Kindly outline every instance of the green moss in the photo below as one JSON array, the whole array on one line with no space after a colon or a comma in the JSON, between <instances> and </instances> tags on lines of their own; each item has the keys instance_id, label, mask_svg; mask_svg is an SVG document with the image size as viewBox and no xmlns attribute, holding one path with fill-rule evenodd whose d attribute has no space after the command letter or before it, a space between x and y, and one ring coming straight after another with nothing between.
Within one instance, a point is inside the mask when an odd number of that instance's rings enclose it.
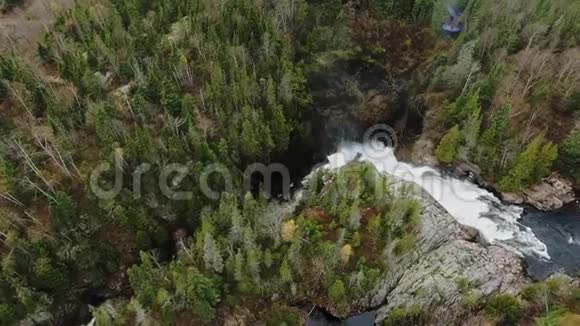
<instances>
[{"instance_id":1,"label":"green moss","mask_svg":"<svg viewBox=\"0 0 580 326\"><path fill-rule=\"evenodd\" d=\"M403 237L403 238L398 240L395 245L394 250L395 255L400 256L407 253L413 249L415 245L416 241L416 238L414 234L408 234Z\"/></svg>"},{"instance_id":2,"label":"green moss","mask_svg":"<svg viewBox=\"0 0 580 326\"><path fill-rule=\"evenodd\" d=\"M460 293L464 294L468 292L470 289L470 280L464 277L457 277L455 281Z\"/></svg>"}]
</instances>

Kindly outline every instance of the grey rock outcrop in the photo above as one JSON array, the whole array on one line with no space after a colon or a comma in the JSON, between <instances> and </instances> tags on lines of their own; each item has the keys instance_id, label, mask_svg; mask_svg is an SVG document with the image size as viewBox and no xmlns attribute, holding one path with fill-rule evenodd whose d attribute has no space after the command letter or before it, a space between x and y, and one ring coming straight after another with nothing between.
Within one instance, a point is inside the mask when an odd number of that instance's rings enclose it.
<instances>
[{"instance_id":1,"label":"grey rock outcrop","mask_svg":"<svg viewBox=\"0 0 580 326\"><path fill-rule=\"evenodd\" d=\"M527 281L520 258L509 250L496 245L487 246L479 242L476 230L463 227L439 204L426 193L422 192L418 195L424 203L422 214L421 228L417 236L415 248L406 254L399 257L388 257L389 269L382 282L358 304L362 307L373 308L379 307L375 322L380 323L396 308L417 305L430 316L430 322L436 324L458 320L467 310L464 299L468 294L473 297L488 297L498 292L509 293L517 292ZM459 280L470 285L468 289L459 286Z\"/></svg>"},{"instance_id":2,"label":"grey rock outcrop","mask_svg":"<svg viewBox=\"0 0 580 326\"><path fill-rule=\"evenodd\" d=\"M536 209L547 211L561 208L566 204L573 202L576 198L572 183L572 182L555 173L544 179L541 183L539 183L520 193L512 194L514 193L502 194L504 200L511 203L518 204L526 203L538 208Z\"/></svg>"},{"instance_id":3,"label":"grey rock outcrop","mask_svg":"<svg viewBox=\"0 0 580 326\"><path fill-rule=\"evenodd\" d=\"M435 166L438 164L437 159L432 155L435 147L432 141L426 136L422 136L414 143L413 147L411 161L416 164Z\"/></svg>"}]
</instances>

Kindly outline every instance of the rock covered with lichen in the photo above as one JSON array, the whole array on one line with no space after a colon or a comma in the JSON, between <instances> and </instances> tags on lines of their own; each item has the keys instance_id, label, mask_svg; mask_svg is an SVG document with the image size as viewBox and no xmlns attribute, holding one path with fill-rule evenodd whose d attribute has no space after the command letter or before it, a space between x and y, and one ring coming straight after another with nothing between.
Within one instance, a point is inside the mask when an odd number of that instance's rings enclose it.
<instances>
[{"instance_id":1,"label":"rock covered with lichen","mask_svg":"<svg viewBox=\"0 0 580 326\"><path fill-rule=\"evenodd\" d=\"M379 284L360 304L372 309L378 307L376 321L381 322L393 314L421 314L427 323L434 323L456 321L470 311L480 298L485 298L498 293L513 293L518 291L526 282L521 259L514 253L498 245L486 245L479 241L476 232L459 224L447 211L425 192L418 192L416 197L421 199L422 207L420 225L414 248L406 254L399 257L390 257L388 264L389 268Z\"/></svg>"}]
</instances>

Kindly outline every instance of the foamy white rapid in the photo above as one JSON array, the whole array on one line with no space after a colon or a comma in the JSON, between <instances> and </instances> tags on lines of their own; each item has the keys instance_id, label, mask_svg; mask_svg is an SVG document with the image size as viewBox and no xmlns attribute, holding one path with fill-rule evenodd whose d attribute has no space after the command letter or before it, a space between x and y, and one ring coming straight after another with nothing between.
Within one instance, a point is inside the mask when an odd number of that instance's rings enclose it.
<instances>
[{"instance_id":1,"label":"foamy white rapid","mask_svg":"<svg viewBox=\"0 0 580 326\"><path fill-rule=\"evenodd\" d=\"M487 242L500 244L520 254L530 254L549 259L546 245L536 237L530 228L522 225L518 221L523 211L521 207L504 205L490 192L480 188L471 182L441 175L439 171L429 167L414 166L409 164L397 161L392 149L379 142L369 142L364 144L351 142L345 142L340 145L337 152L328 157L329 162L324 168L333 169L339 168L356 158L372 163L378 171L388 173L407 181L413 182L423 188L434 198L461 224L475 228Z\"/></svg>"}]
</instances>

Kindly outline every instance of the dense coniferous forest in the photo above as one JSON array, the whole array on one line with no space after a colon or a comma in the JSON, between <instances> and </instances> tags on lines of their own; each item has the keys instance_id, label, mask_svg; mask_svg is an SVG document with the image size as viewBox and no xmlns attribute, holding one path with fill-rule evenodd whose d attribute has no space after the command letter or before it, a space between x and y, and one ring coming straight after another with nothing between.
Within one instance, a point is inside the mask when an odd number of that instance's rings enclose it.
<instances>
[{"instance_id":1,"label":"dense coniferous forest","mask_svg":"<svg viewBox=\"0 0 580 326\"><path fill-rule=\"evenodd\" d=\"M220 324L228 316L242 314L271 325L296 325L302 322L304 304L328 307L337 317L353 310L398 258L412 250L423 207L414 187L397 187L368 164L354 162L339 171L319 169L309 176L296 207L273 209L258 180L245 188L244 169L255 161L268 165L293 155L292 149L314 143L318 126L311 121L332 90L313 82L347 64L363 71L379 71L386 84L404 78L415 84L406 94L421 104L422 134L434 142L433 154L442 166L469 162L479 165L483 176L503 192L519 192L555 172L580 185L580 2L573 0L457 0L466 29L455 37L443 35L438 27L446 20L449 1L439 0L260 0L86 0L62 12L47 29L37 47L38 66L8 47L0 55L0 325L64 325L86 323L94 316L96 325L175 325ZM466 304L500 324L517 324L521 318L544 326L580 310L580 292L563 281L553 280L530 285L519 295L500 294L492 298L471 299L466 286ZM192 193L187 199L168 196L158 183L169 163L185 166L184 177L175 185ZM396 310L384 323L395 325L429 323L429 313L409 308ZM356 110L364 127L383 121L386 113L369 104ZM21 3L5 0L0 6L7 13ZM201 177L218 197L208 197L199 181ZM219 173L207 174L208 166L227 172L229 179ZM113 194L94 193L95 184ZM93 172L102 171L96 184ZM553 308L546 316L543 305Z\"/></svg>"}]
</instances>

